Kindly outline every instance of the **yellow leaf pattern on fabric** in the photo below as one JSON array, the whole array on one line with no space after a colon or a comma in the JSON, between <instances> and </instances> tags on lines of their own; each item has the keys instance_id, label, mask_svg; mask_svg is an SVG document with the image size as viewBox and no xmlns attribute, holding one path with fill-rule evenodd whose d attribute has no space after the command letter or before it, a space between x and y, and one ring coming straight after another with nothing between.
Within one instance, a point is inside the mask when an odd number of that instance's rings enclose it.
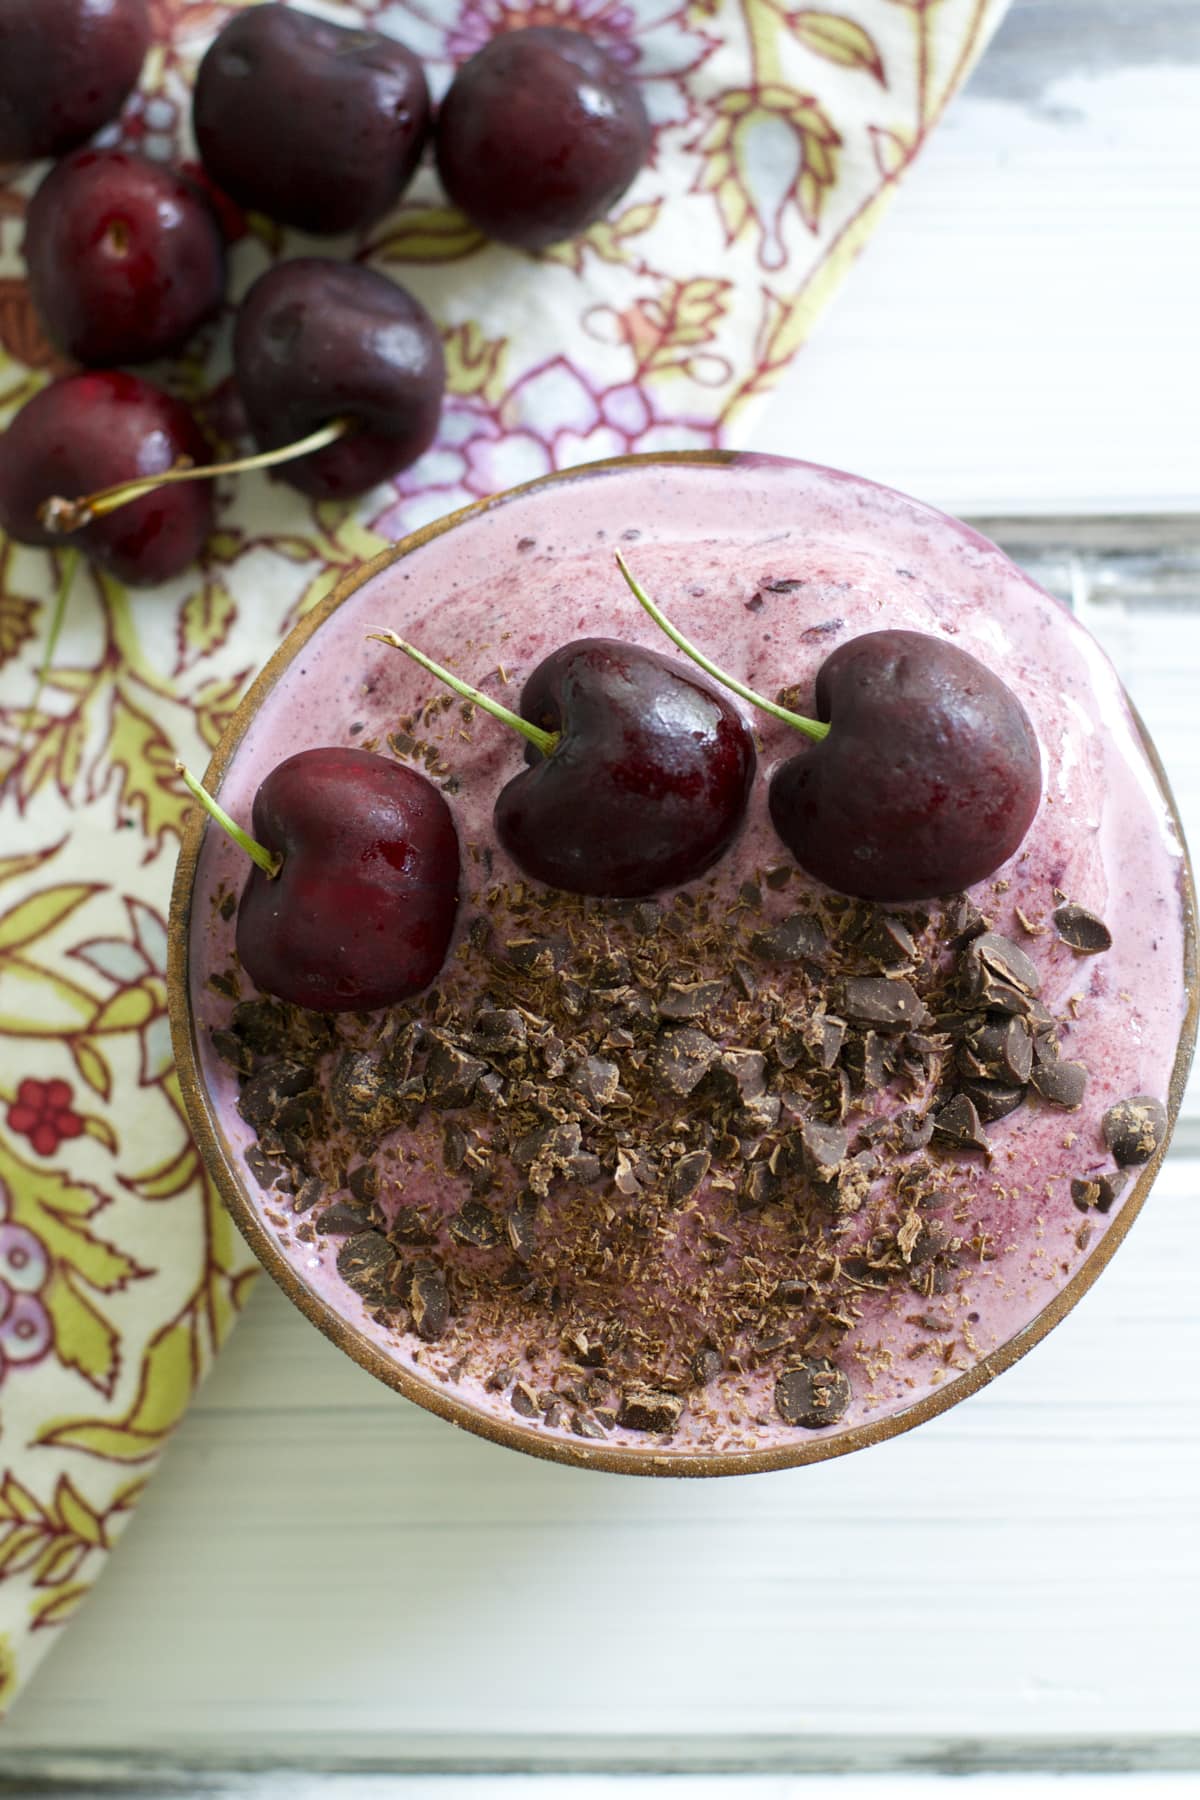
<instances>
[{"instance_id":1,"label":"yellow leaf pattern on fabric","mask_svg":"<svg viewBox=\"0 0 1200 1800\"><path fill-rule=\"evenodd\" d=\"M844 15L808 9L789 14L789 22L796 37L809 51L841 66L866 70L881 83L885 83L885 74L878 47L864 27L855 20Z\"/></svg>"},{"instance_id":2,"label":"yellow leaf pattern on fabric","mask_svg":"<svg viewBox=\"0 0 1200 1800\"><path fill-rule=\"evenodd\" d=\"M65 629L37 709L25 725L60 556L0 539L0 1222L28 1234L26 1278L38 1354L6 1368L0 1465L0 1705L97 1576L152 1466L243 1305L255 1268L190 1144L170 1060L165 1001L166 908L174 853L190 804L174 773L175 757L202 768L256 671L289 631L351 571L403 533L528 476L596 456L744 442L748 411L781 377L1003 10L1001 0L680 0L673 10L571 4L565 6L637 73L655 123L654 155L622 201L578 238L532 256L490 244L441 197L429 168L354 252L359 261L399 276L430 309L443 341L449 383L438 440L411 468L357 503L312 502L283 480L256 476L221 486L219 525L197 567L159 590L131 591L85 564L71 587ZM37 324L19 254L29 172L1 173L0 426L60 367ZM213 0L154 0L157 42L115 138L135 144L153 98L165 119L186 120L193 64L229 10ZM227 336L203 333L172 366L171 382L233 450ZM482 15L474 0L431 0L421 29L438 84L475 41ZM246 272L305 247L278 225L249 216Z\"/></svg>"}]
</instances>

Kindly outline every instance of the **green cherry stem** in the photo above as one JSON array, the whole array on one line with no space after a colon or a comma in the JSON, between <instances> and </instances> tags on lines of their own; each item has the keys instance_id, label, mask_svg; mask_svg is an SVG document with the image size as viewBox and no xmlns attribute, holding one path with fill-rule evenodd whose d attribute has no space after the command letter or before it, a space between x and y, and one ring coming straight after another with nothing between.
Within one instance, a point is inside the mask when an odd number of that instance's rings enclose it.
<instances>
[{"instance_id":1,"label":"green cherry stem","mask_svg":"<svg viewBox=\"0 0 1200 1800\"><path fill-rule=\"evenodd\" d=\"M560 741L560 734L547 731L535 725L459 678L390 630L367 633L369 638L401 651L428 672L466 700L477 705L496 719L508 725L529 741L546 757L551 755Z\"/></svg>"},{"instance_id":2,"label":"green cherry stem","mask_svg":"<svg viewBox=\"0 0 1200 1800\"><path fill-rule=\"evenodd\" d=\"M80 551L72 548L64 555L60 579L44 650L36 676L34 689L21 730L20 743L24 743L33 728L38 708L51 668L64 621L69 593L75 577L80 559Z\"/></svg>"},{"instance_id":3,"label":"green cherry stem","mask_svg":"<svg viewBox=\"0 0 1200 1800\"><path fill-rule=\"evenodd\" d=\"M715 680L754 706L819 742L830 733L829 723L812 720L793 712L762 696L716 665L676 628L649 597L629 569L621 552L615 552L618 567L638 602L653 620L679 649Z\"/></svg>"},{"instance_id":4,"label":"green cherry stem","mask_svg":"<svg viewBox=\"0 0 1200 1800\"><path fill-rule=\"evenodd\" d=\"M195 465L185 459L162 473L120 483L73 501L54 495L42 503L37 516L46 530L59 536L72 533L105 516L168 485L271 468L319 451L338 441L352 429L352 421L342 418L327 424L305 438L287 446L219 464Z\"/></svg>"},{"instance_id":5,"label":"green cherry stem","mask_svg":"<svg viewBox=\"0 0 1200 1800\"><path fill-rule=\"evenodd\" d=\"M176 760L175 770L188 790L208 814L270 879L274 879L282 868L283 857L270 851L240 827L191 773L182 761Z\"/></svg>"}]
</instances>

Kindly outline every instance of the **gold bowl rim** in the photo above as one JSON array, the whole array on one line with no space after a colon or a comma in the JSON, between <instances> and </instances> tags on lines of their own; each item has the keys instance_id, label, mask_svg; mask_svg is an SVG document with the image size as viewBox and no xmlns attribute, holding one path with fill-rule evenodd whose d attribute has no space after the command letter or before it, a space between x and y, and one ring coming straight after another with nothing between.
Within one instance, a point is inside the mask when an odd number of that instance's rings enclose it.
<instances>
[{"instance_id":1,"label":"gold bowl rim","mask_svg":"<svg viewBox=\"0 0 1200 1800\"><path fill-rule=\"evenodd\" d=\"M201 1073L190 993L190 934L193 891L207 818L194 808L184 829L169 907L167 997L176 1066L187 1118L204 1163L244 1240L283 1292L325 1336L375 1378L439 1417L490 1441L545 1460L614 1473L654 1476L701 1477L758 1473L823 1461L869 1447L913 1429L981 1390L1038 1344L1089 1290L1120 1246L1139 1213L1167 1151L1183 1098L1200 1016L1195 889L1182 823L1165 771L1139 714L1125 697L1182 846L1181 891L1184 920L1184 976L1188 1002L1169 1083L1167 1132L1095 1249L1047 1305L1020 1330L956 1379L896 1413L828 1437L816 1436L755 1451L676 1452L661 1444L631 1447L559 1439L478 1408L394 1362L335 1308L306 1285L262 1224L216 1124ZM698 450L618 456L547 474L467 505L419 528L346 576L298 622L257 675L237 706L207 766L204 785L217 791L258 708L296 656L331 615L366 581L455 527L524 494L624 467L789 462L795 460L728 451ZM948 515L941 515L965 534L978 535Z\"/></svg>"}]
</instances>

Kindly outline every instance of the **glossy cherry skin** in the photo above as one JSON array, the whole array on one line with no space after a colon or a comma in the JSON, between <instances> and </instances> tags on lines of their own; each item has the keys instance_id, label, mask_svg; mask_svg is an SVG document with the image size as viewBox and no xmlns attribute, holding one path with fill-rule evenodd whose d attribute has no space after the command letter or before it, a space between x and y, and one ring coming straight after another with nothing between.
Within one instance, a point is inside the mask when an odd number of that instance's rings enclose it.
<instances>
[{"instance_id":1,"label":"glossy cherry skin","mask_svg":"<svg viewBox=\"0 0 1200 1800\"><path fill-rule=\"evenodd\" d=\"M186 405L126 371L103 371L66 377L40 390L17 414L0 441L0 529L24 544L79 547L88 558L129 585L152 586L178 575L197 558L213 525L213 495L208 481L172 485L127 505L66 537L49 534L36 516L43 501L55 496L72 500L139 476L163 473L184 457L199 465L211 460L208 445Z\"/></svg>"},{"instance_id":2,"label":"glossy cherry skin","mask_svg":"<svg viewBox=\"0 0 1200 1800\"><path fill-rule=\"evenodd\" d=\"M316 235L349 232L376 220L395 203L413 175L429 130L430 102L424 74L418 59L395 39L369 29L340 27L290 6L267 4L239 11L220 32L200 63L195 85L193 123L201 157L217 184L244 206Z\"/></svg>"},{"instance_id":3,"label":"glossy cherry skin","mask_svg":"<svg viewBox=\"0 0 1200 1800\"><path fill-rule=\"evenodd\" d=\"M31 296L51 339L70 357L93 368L148 361L180 349L197 327L220 307L225 287L225 246L214 212L196 188L168 169L125 151L85 149L53 168L36 191L27 211L24 247Z\"/></svg>"},{"instance_id":4,"label":"glossy cherry skin","mask_svg":"<svg viewBox=\"0 0 1200 1800\"><path fill-rule=\"evenodd\" d=\"M459 848L449 806L426 776L397 762L360 749L330 747L299 752L274 768L258 788L252 809L253 836L284 859L275 878L253 866L240 901L236 929L237 952L245 971L260 989L303 1007L326 1012L373 1009L398 1002L426 988L442 967L454 927L459 893Z\"/></svg>"},{"instance_id":5,"label":"glossy cherry skin","mask_svg":"<svg viewBox=\"0 0 1200 1800\"><path fill-rule=\"evenodd\" d=\"M0 164L61 155L81 144L116 115L137 80L152 37L146 0L0 0Z\"/></svg>"},{"instance_id":6,"label":"glossy cherry skin","mask_svg":"<svg viewBox=\"0 0 1200 1800\"><path fill-rule=\"evenodd\" d=\"M312 258L280 263L259 278L242 303L235 326L234 363L237 385L255 440L264 451L295 442L340 417L352 418L357 430L326 449L282 466L278 476L319 499L358 496L413 463L432 442L439 420L445 383L444 357L436 326L421 304L403 288L366 266Z\"/></svg>"},{"instance_id":7,"label":"glossy cherry skin","mask_svg":"<svg viewBox=\"0 0 1200 1800\"><path fill-rule=\"evenodd\" d=\"M555 26L536 26L497 35L458 71L437 115L436 150L439 173L449 198L488 236L526 250L536 250L577 234L609 212L634 179L649 154L652 133L636 82L586 34Z\"/></svg>"},{"instance_id":8,"label":"glossy cherry skin","mask_svg":"<svg viewBox=\"0 0 1200 1800\"><path fill-rule=\"evenodd\" d=\"M715 862L730 844L743 818L757 760L749 730L727 697L679 661L629 643L584 638L553 652L530 674L521 694L520 714L547 731L562 733L557 747L545 758L531 745L526 758L533 765L510 781L497 798L494 817L500 843L525 873L557 889L600 896L629 899L692 880Z\"/></svg>"},{"instance_id":9,"label":"glossy cherry skin","mask_svg":"<svg viewBox=\"0 0 1200 1800\"><path fill-rule=\"evenodd\" d=\"M816 682L816 715L831 725L830 734L783 764L771 779L770 814L780 836L805 871L842 893L874 900L899 901L925 899L960 891L992 874L1018 849L1036 813L1042 788L1039 747L1031 721L1013 691L977 659L947 641L918 633L890 629L862 635L838 647L823 664Z\"/></svg>"}]
</instances>

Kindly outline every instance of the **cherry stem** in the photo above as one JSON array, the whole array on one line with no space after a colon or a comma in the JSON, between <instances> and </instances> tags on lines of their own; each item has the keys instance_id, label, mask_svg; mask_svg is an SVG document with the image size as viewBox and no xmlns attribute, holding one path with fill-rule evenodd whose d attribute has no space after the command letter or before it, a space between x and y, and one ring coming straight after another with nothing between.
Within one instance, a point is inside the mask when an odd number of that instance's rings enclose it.
<instances>
[{"instance_id":1,"label":"cherry stem","mask_svg":"<svg viewBox=\"0 0 1200 1800\"><path fill-rule=\"evenodd\" d=\"M191 773L182 761L176 760L175 770L188 790L208 814L271 880L277 876L283 864L282 856L269 850L240 827Z\"/></svg>"},{"instance_id":2,"label":"cherry stem","mask_svg":"<svg viewBox=\"0 0 1200 1800\"><path fill-rule=\"evenodd\" d=\"M37 516L44 528L53 534L64 535L80 530L92 522L168 485L266 469L318 452L341 439L354 427L351 420L342 418L325 425L305 438L290 445L219 464L194 465L187 457L161 473L116 484L91 495L72 500L55 495L42 502Z\"/></svg>"},{"instance_id":3,"label":"cherry stem","mask_svg":"<svg viewBox=\"0 0 1200 1800\"><path fill-rule=\"evenodd\" d=\"M830 733L829 723L812 720L793 712L755 692L735 677L720 669L674 626L645 592L629 569L621 552L615 552L618 567L638 602L677 647L711 677L754 706L819 742Z\"/></svg>"},{"instance_id":4,"label":"cherry stem","mask_svg":"<svg viewBox=\"0 0 1200 1800\"><path fill-rule=\"evenodd\" d=\"M20 741L22 745L32 730L43 691L51 670L55 653L65 618L68 597L76 574L81 554L77 549L70 548L63 558L59 585L43 654L37 674L34 689L21 730Z\"/></svg>"},{"instance_id":5,"label":"cherry stem","mask_svg":"<svg viewBox=\"0 0 1200 1800\"><path fill-rule=\"evenodd\" d=\"M547 731L535 725L459 678L391 631L384 630L367 634L370 638L403 652L424 669L471 703L476 704L495 718L513 728L537 748L543 756L550 756L560 742L560 734Z\"/></svg>"}]
</instances>

